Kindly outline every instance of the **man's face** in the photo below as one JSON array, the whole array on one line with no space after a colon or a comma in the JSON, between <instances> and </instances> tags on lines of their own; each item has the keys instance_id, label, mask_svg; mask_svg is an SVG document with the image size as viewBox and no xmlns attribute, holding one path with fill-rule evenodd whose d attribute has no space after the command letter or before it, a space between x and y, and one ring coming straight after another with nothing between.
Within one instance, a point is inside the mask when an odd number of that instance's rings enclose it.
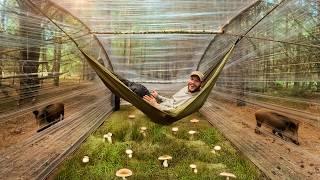
<instances>
[{"instance_id":1,"label":"man's face","mask_svg":"<svg viewBox=\"0 0 320 180\"><path fill-rule=\"evenodd\" d=\"M200 90L201 84L201 82L198 76L191 76L189 80L188 81L188 91L192 93Z\"/></svg>"}]
</instances>

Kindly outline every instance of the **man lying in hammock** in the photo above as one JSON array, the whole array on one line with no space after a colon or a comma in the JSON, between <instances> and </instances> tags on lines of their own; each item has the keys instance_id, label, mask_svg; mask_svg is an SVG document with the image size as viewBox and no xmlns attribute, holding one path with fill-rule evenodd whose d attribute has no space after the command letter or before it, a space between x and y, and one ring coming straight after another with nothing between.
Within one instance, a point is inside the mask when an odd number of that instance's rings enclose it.
<instances>
[{"instance_id":1,"label":"man lying in hammock","mask_svg":"<svg viewBox=\"0 0 320 180\"><path fill-rule=\"evenodd\" d=\"M204 76L200 71L193 71L191 74L186 87L184 87L176 93L170 98L162 97L164 96L159 95L157 91L153 91L152 90L151 95L147 95L143 96L143 99L155 107L163 111L166 111L171 110L186 102L188 100L194 96L199 92L201 88L201 84L203 80Z\"/></svg>"}]
</instances>

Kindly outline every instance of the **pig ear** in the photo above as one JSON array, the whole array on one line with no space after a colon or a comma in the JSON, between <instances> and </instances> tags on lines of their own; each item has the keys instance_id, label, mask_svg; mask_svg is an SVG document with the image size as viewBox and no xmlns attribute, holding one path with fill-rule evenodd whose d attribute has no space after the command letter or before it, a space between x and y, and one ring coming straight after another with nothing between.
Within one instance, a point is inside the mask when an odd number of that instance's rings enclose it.
<instances>
[{"instance_id":1,"label":"pig ear","mask_svg":"<svg viewBox=\"0 0 320 180\"><path fill-rule=\"evenodd\" d=\"M36 116L40 113L38 112L40 111L36 110L32 112L34 113L33 114Z\"/></svg>"}]
</instances>

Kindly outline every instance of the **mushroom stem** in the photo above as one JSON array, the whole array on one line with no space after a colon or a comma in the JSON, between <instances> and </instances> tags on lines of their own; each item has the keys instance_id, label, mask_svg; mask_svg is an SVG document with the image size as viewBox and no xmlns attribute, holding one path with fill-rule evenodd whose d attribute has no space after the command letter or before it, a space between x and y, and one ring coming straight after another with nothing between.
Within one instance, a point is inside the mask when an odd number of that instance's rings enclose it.
<instances>
[{"instance_id":1,"label":"mushroom stem","mask_svg":"<svg viewBox=\"0 0 320 180\"><path fill-rule=\"evenodd\" d=\"M164 167L168 167L168 163L167 160L164 160L163 165Z\"/></svg>"},{"instance_id":2,"label":"mushroom stem","mask_svg":"<svg viewBox=\"0 0 320 180\"><path fill-rule=\"evenodd\" d=\"M107 138L107 139L109 143L112 143L112 139L109 135Z\"/></svg>"},{"instance_id":3,"label":"mushroom stem","mask_svg":"<svg viewBox=\"0 0 320 180\"><path fill-rule=\"evenodd\" d=\"M194 139L193 135L194 134L190 135L190 140L193 140Z\"/></svg>"},{"instance_id":4,"label":"mushroom stem","mask_svg":"<svg viewBox=\"0 0 320 180\"><path fill-rule=\"evenodd\" d=\"M131 158L132 158L132 154L129 154L128 157Z\"/></svg>"},{"instance_id":5,"label":"mushroom stem","mask_svg":"<svg viewBox=\"0 0 320 180\"><path fill-rule=\"evenodd\" d=\"M194 168L194 173L197 174L198 170L197 172L197 168Z\"/></svg>"},{"instance_id":6,"label":"mushroom stem","mask_svg":"<svg viewBox=\"0 0 320 180\"><path fill-rule=\"evenodd\" d=\"M122 177L123 180L126 180L126 177Z\"/></svg>"}]
</instances>

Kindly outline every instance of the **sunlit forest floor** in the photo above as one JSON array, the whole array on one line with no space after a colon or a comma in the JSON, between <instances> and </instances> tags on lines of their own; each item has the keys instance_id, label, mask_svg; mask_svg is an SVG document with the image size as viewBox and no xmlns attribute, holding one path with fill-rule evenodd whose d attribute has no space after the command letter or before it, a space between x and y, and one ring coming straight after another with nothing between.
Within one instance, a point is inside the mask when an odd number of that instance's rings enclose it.
<instances>
[{"instance_id":1,"label":"sunlit forest floor","mask_svg":"<svg viewBox=\"0 0 320 180\"><path fill-rule=\"evenodd\" d=\"M226 179L218 175L222 172L229 172L235 174L238 179L265 179L264 175L247 159L243 156L214 128L202 117L200 113L196 113L181 120L169 126L161 126L150 121L142 112L131 106L122 106L120 111L114 112L98 130L90 136L84 144L69 158L64 163L50 179L118 179L115 175L116 171L121 168L130 168L133 172L133 176L127 179ZM168 161L169 167L164 168L158 158L163 155L171 155L173 159ZM112 132L112 144L103 140L103 135L109 132ZM125 152L127 148L133 150L133 157L129 159ZM196 175L189 166L191 164L197 164L198 173ZM139 131L142 126L148 127L145 136ZM85 164L81 161L84 156L89 156L89 163ZM193 124L189 121L194 118L199 119L201 122ZM194 129L197 133L192 137L187 132ZM171 131L172 127L178 127L179 131L175 134ZM212 152L214 146L221 146L221 150ZM128 119L129 114L134 114L136 119Z\"/></svg>"}]
</instances>

